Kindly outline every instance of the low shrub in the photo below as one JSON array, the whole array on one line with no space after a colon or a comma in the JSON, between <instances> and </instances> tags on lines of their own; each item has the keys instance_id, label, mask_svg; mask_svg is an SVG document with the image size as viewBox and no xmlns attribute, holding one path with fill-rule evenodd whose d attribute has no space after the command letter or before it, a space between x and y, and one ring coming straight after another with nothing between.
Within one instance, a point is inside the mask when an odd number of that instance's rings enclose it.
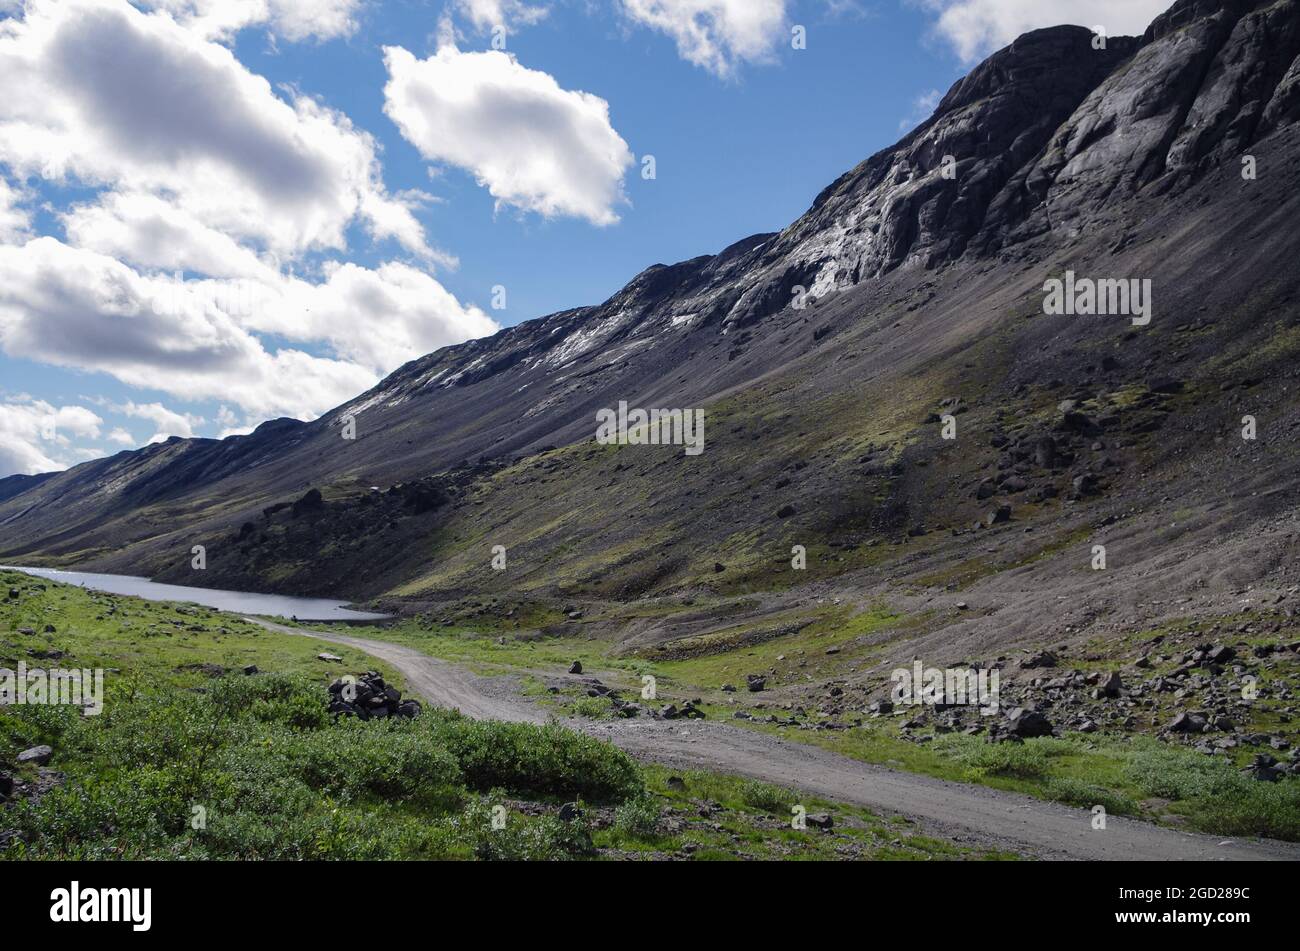
<instances>
[{"instance_id":1,"label":"low shrub","mask_svg":"<svg viewBox=\"0 0 1300 951\"><path fill-rule=\"evenodd\" d=\"M629 799L620 805L615 812L615 828L624 834L638 840L651 840L657 838L659 832L660 816L660 808L650 795L641 795Z\"/></svg>"},{"instance_id":2,"label":"low shrub","mask_svg":"<svg viewBox=\"0 0 1300 951\"><path fill-rule=\"evenodd\" d=\"M1022 778L1036 778L1046 774L1051 751L1039 741L1032 740L1021 743L989 743L983 738L961 734L947 734L935 738L934 749L965 766L975 779L984 776L998 776Z\"/></svg>"},{"instance_id":3,"label":"low shrub","mask_svg":"<svg viewBox=\"0 0 1300 951\"><path fill-rule=\"evenodd\" d=\"M454 823L464 839L471 843L475 857L487 861L553 861L575 858L590 854L593 850L590 825L580 802L578 817L565 822L553 816L533 818L506 811L502 813L494 810L504 795L498 791L491 794L473 799ZM505 822L494 821L499 815Z\"/></svg>"},{"instance_id":4,"label":"low shrub","mask_svg":"<svg viewBox=\"0 0 1300 951\"><path fill-rule=\"evenodd\" d=\"M429 717L434 737L449 750L461 767L468 787L481 791L502 787L517 792L564 798L582 797L597 802L622 801L645 789L637 766L630 756L610 745L552 723L543 726L495 721L476 721L457 716L435 714Z\"/></svg>"},{"instance_id":5,"label":"low shrub","mask_svg":"<svg viewBox=\"0 0 1300 951\"><path fill-rule=\"evenodd\" d=\"M381 722L373 724L347 719L339 722L334 728L280 739L275 749L278 759L310 788L332 794L346 794L354 797L366 793L389 799L399 799L442 790L461 784L462 776L458 763L450 752L432 742L427 733L406 722Z\"/></svg>"},{"instance_id":6,"label":"low shrub","mask_svg":"<svg viewBox=\"0 0 1300 951\"><path fill-rule=\"evenodd\" d=\"M740 790L742 801L749 806L775 813L787 813L798 798L792 793L775 785L753 780L746 780Z\"/></svg>"},{"instance_id":7,"label":"low shrub","mask_svg":"<svg viewBox=\"0 0 1300 951\"><path fill-rule=\"evenodd\" d=\"M469 721L455 714L430 711L419 718L364 721L326 716L324 687L302 678L263 676L214 680L200 692L164 685L119 695L100 717L86 718L49 706L22 706L0 711L1 752L50 741L68 781L0 812L0 831L19 831L3 854L7 858L100 859L124 858L347 859L467 857L528 858L583 855L592 847L587 823L518 819L502 836L481 820L482 805L466 788L556 799L622 802L645 793L639 769L626 753L560 726ZM633 808L625 821L645 829Z\"/></svg>"},{"instance_id":8,"label":"low shrub","mask_svg":"<svg viewBox=\"0 0 1300 951\"><path fill-rule=\"evenodd\" d=\"M1103 807L1108 815L1130 815L1137 812L1137 805L1129 798L1096 785L1068 777L1051 777L1046 784L1046 793L1055 801L1082 808L1090 809L1098 805Z\"/></svg>"}]
</instances>

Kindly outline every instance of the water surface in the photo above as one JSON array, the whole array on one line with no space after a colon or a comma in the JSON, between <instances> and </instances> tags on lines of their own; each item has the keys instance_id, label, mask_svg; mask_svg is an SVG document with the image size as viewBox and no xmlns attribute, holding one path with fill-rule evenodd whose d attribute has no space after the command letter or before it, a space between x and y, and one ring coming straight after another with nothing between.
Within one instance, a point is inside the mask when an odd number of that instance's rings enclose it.
<instances>
[{"instance_id":1,"label":"water surface","mask_svg":"<svg viewBox=\"0 0 1300 951\"><path fill-rule=\"evenodd\" d=\"M252 593L157 583L141 577L10 566L0 566L50 580L114 594L134 596L154 601L193 603L234 613L271 616L308 621L359 621L384 619L387 615L363 612L347 608L347 602L323 599Z\"/></svg>"}]
</instances>

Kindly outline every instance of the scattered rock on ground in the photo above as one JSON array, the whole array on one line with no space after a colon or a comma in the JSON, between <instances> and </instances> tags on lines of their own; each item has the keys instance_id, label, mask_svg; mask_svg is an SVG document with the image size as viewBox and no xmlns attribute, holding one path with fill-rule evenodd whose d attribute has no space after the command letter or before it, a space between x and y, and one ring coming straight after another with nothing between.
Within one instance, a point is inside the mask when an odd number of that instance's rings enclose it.
<instances>
[{"instance_id":1,"label":"scattered rock on ground","mask_svg":"<svg viewBox=\"0 0 1300 951\"><path fill-rule=\"evenodd\" d=\"M49 761L52 755L53 751L51 747L47 745L41 745L25 750L17 755L17 762L19 765L28 764L34 764L38 766L46 765Z\"/></svg>"},{"instance_id":2,"label":"scattered rock on ground","mask_svg":"<svg viewBox=\"0 0 1300 951\"><path fill-rule=\"evenodd\" d=\"M332 682L328 688L330 696L329 712L337 716L356 716L363 720L396 716L411 719L422 713L422 705L415 699L403 699L401 691L385 682L381 676L374 672L368 672L360 678L340 678Z\"/></svg>"}]
</instances>

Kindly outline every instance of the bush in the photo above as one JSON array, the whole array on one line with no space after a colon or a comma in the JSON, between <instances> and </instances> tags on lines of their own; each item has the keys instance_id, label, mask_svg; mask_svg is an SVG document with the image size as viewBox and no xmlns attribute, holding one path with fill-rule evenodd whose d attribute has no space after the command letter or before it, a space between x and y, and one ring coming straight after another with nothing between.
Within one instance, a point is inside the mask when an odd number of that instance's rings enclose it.
<instances>
[{"instance_id":1,"label":"bush","mask_svg":"<svg viewBox=\"0 0 1300 951\"><path fill-rule=\"evenodd\" d=\"M453 754L463 772L467 786L482 791L502 787L518 792L568 798L583 797L597 802L625 800L645 789L639 770L631 757L612 746L553 723L543 726L493 721L477 721L446 715L427 718L436 724L432 734Z\"/></svg>"},{"instance_id":2,"label":"bush","mask_svg":"<svg viewBox=\"0 0 1300 951\"><path fill-rule=\"evenodd\" d=\"M1300 839L1300 781L1288 778L1276 783L1262 782L1243 774L1227 761L1188 750L1163 746L1151 746L1135 752L1126 770L1126 776L1148 795L1188 802L1188 818L1196 828L1222 835L1255 835L1296 841Z\"/></svg>"},{"instance_id":3,"label":"bush","mask_svg":"<svg viewBox=\"0 0 1300 951\"><path fill-rule=\"evenodd\" d=\"M600 697L584 697L575 701L572 705L572 711L575 716L593 719L606 719L612 717L612 706L608 700Z\"/></svg>"},{"instance_id":4,"label":"bush","mask_svg":"<svg viewBox=\"0 0 1300 951\"><path fill-rule=\"evenodd\" d=\"M1136 750L1125 768L1125 776L1146 794L1163 798L1188 800L1223 795L1236 790L1242 779L1228 763L1191 751L1162 745Z\"/></svg>"},{"instance_id":5,"label":"bush","mask_svg":"<svg viewBox=\"0 0 1300 951\"><path fill-rule=\"evenodd\" d=\"M329 725L330 720L321 688L308 678L271 674L252 676L226 676L214 682L210 690L213 701L225 714L233 716L250 716L260 722L282 724L297 730L317 730Z\"/></svg>"},{"instance_id":6,"label":"bush","mask_svg":"<svg viewBox=\"0 0 1300 951\"><path fill-rule=\"evenodd\" d=\"M1274 783L1258 781L1247 777L1238 777L1238 786L1231 795L1195 804L1189 818L1196 827L1222 835L1259 836L1300 842L1300 781L1289 779Z\"/></svg>"},{"instance_id":7,"label":"bush","mask_svg":"<svg viewBox=\"0 0 1300 951\"><path fill-rule=\"evenodd\" d=\"M451 753L435 744L425 732L414 729L410 723L365 723L354 720L341 720L334 728L289 738L278 743L278 758L311 789L353 796L368 793L387 798L403 798L440 791L462 782L461 770Z\"/></svg>"},{"instance_id":8,"label":"bush","mask_svg":"<svg viewBox=\"0 0 1300 951\"><path fill-rule=\"evenodd\" d=\"M792 805L797 801L797 797L789 791L767 783L751 780L743 783L740 793L742 801L749 806L775 813L781 813L788 812Z\"/></svg>"},{"instance_id":9,"label":"bush","mask_svg":"<svg viewBox=\"0 0 1300 951\"><path fill-rule=\"evenodd\" d=\"M1049 757L1054 751L1036 739L1021 743L990 743L981 738L959 734L945 734L936 738L932 748L967 767L974 779L992 775L1021 778L1038 778L1047 771Z\"/></svg>"},{"instance_id":10,"label":"bush","mask_svg":"<svg viewBox=\"0 0 1300 951\"><path fill-rule=\"evenodd\" d=\"M16 826L29 837L41 840L41 852L50 857L93 860L127 858L145 854L182 830L187 813L177 791L176 777L169 771L149 767L91 784L71 784L54 788L35 802L28 800L20 803L13 818Z\"/></svg>"},{"instance_id":11,"label":"bush","mask_svg":"<svg viewBox=\"0 0 1300 951\"><path fill-rule=\"evenodd\" d=\"M5 858L106 859L363 859L473 857L538 859L584 855L592 848L588 823L514 819L506 830L491 830L476 799L463 817L458 816L469 787L554 798L623 801L645 793L639 769L625 753L592 738L558 727L469 721L456 715L428 712L415 720L329 720L323 686L302 678L265 676L220 679L198 692L156 685L142 691L120 691L99 717L87 718L55 707L29 706L0 710L0 739L11 748L51 741L68 776L66 784L0 813L0 829L20 829L27 841L12 839ZM644 819L629 808L624 822L645 829Z\"/></svg>"},{"instance_id":12,"label":"bush","mask_svg":"<svg viewBox=\"0 0 1300 951\"><path fill-rule=\"evenodd\" d=\"M579 857L593 852L590 826L580 802L581 815L567 823L550 816L534 819L508 812L504 816L504 826L494 829L494 808L503 796L499 791L487 796L474 799L455 822L459 834L471 844L475 857L487 861L553 861Z\"/></svg>"},{"instance_id":13,"label":"bush","mask_svg":"<svg viewBox=\"0 0 1300 951\"><path fill-rule=\"evenodd\" d=\"M1055 777L1048 780L1046 786L1048 795L1055 801L1082 808L1090 809L1098 805L1102 806L1108 814L1115 815L1134 814L1137 810L1136 804L1127 797L1098 786L1068 777Z\"/></svg>"},{"instance_id":14,"label":"bush","mask_svg":"<svg viewBox=\"0 0 1300 951\"><path fill-rule=\"evenodd\" d=\"M615 813L615 829L635 839L646 840L657 838L660 818L660 808L649 794L630 798L618 807Z\"/></svg>"}]
</instances>

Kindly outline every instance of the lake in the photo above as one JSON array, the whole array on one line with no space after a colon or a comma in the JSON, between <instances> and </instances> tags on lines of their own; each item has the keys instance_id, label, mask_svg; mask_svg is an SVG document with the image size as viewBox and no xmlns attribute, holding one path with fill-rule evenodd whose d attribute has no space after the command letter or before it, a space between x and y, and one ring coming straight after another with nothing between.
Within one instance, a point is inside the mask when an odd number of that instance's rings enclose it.
<instances>
[{"instance_id":1,"label":"lake","mask_svg":"<svg viewBox=\"0 0 1300 951\"><path fill-rule=\"evenodd\" d=\"M188 602L235 613L294 618L305 621L360 621L385 619L387 615L363 612L349 609L346 602L322 599L251 593L157 583L141 577L10 566L0 567L60 582L114 594L134 596L154 601Z\"/></svg>"}]
</instances>

